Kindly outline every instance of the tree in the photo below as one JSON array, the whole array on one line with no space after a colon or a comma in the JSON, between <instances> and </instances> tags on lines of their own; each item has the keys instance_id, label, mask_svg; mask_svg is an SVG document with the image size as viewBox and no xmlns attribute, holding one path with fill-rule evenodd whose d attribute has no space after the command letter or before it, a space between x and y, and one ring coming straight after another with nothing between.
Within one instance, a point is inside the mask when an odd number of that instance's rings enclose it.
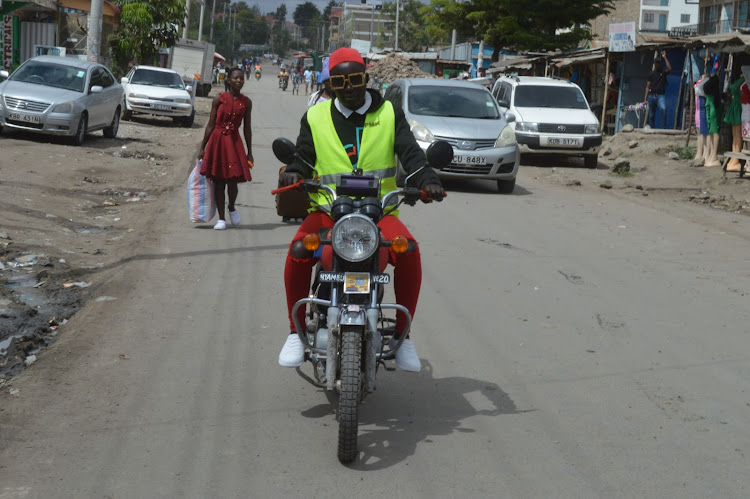
<instances>
[{"instance_id":1,"label":"tree","mask_svg":"<svg viewBox=\"0 0 750 499\"><path fill-rule=\"evenodd\" d=\"M302 27L306 27L311 26L314 21L319 21L321 17L321 13L313 2L308 1L298 5L293 14L294 23Z\"/></svg>"},{"instance_id":2,"label":"tree","mask_svg":"<svg viewBox=\"0 0 750 499\"><path fill-rule=\"evenodd\" d=\"M172 47L179 37L178 26L183 26L186 9L185 0L151 0L147 2L140 2L133 0L114 0L121 9L120 24L118 31L109 37L108 42L112 53L114 70L121 75L127 71L128 64L134 59L141 63L150 64L154 63L160 47Z\"/></svg>"},{"instance_id":3,"label":"tree","mask_svg":"<svg viewBox=\"0 0 750 499\"><path fill-rule=\"evenodd\" d=\"M424 4L418 0L400 0L401 11L399 15L399 49L409 52L417 52L422 50L426 46L432 45L435 40L428 34L425 19ZM383 13L390 15L395 19L396 9L396 2L386 2L382 8Z\"/></svg>"},{"instance_id":4,"label":"tree","mask_svg":"<svg viewBox=\"0 0 750 499\"><path fill-rule=\"evenodd\" d=\"M283 24L286 18L287 12L287 8L285 3L282 3L277 9L275 13L273 15L276 21L279 22Z\"/></svg>"},{"instance_id":5,"label":"tree","mask_svg":"<svg viewBox=\"0 0 750 499\"><path fill-rule=\"evenodd\" d=\"M614 9L614 0L530 0L522 2L517 0L474 0L460 3L453 0L431 0L431 4L423 9L428 26L427 34L443 41L447 40L452 29L456 29L464 36L477 38L494 47L493 60L497 61L501 48L523 51L548 51L573 49L583 41L592 39L592 35L588 28L590 21L600 15L608 13Z\"/></svg>"},{"instance_id":6,"label":"tree","mask_svg":"<svg viewBox=\"0 0 750 499\"><path fill-rule=\"evenodd\" d=\"M322 16L324 23L329 23L331 13L334 8L342 6L342 2L338 2L335 0L330 0L326 6L323 11Z\"/></svg>"}]
</instances>

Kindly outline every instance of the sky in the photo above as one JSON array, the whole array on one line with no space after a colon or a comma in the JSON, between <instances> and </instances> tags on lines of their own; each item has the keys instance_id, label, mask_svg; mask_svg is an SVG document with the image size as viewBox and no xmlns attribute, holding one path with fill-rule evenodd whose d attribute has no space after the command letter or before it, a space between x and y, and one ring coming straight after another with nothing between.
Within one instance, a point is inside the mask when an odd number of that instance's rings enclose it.
<instances>
[{"instance_id":1,"label":"sky","mask_svg":"<svg viewBox=\"0 0 750 499\"><path fill-rule=\"evenodd\" d=\"M292 22L293 18L293 14L296 8L300 4L305 3L306 0L243 0L251 7L257 4L259 7L262 14L266 14L271 12L275 12L278 7L281 3L285 3L287 7L287 19ZM329 2L329 0L309 0L318 7L321 13ZM345 3L354 4L360 3L360 0L350 0ZM373 3L373 0L368 0L368 3ZM376 0L377 3L383 3Z\"/></svg>"}]
</instances>

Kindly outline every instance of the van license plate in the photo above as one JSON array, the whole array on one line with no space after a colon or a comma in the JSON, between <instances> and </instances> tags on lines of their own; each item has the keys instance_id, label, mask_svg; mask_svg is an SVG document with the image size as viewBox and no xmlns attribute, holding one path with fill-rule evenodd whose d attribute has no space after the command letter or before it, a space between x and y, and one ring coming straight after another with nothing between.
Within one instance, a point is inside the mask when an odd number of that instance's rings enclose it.
<instances>
[{"instance_id":1,"label":"van license plate","mask_svg":"<svg viewBox=\"0 0 750 499\"><path fill-rule=\"evenodd\" d=\"M487 158L482 156L458 155L454 155L453 163L459 165L486 165Z\"/></svg>"},{"instance_id":2,"label":"van license plate","mask_svg":"<svg viewBox=\"0 0 750 499\"><path fill-rule=\"evenodd\" d=\"M171 111L172 109L172 107L168 105L160 104L151 104L151 108L157 110L167 111Z\"/></svg>"},{"instance_id":3,"label":"van license plate","mask_svg":"<svg viewBox=\"0 0 750 499\"><path fill-rule=\"evenodd\" d=\"M578 148L582 147L583 143L583 139L579 137L572 138L568 137L543 137L542 145L550 146L555 147L563 147Z\"/></svg>"}]
</instances>

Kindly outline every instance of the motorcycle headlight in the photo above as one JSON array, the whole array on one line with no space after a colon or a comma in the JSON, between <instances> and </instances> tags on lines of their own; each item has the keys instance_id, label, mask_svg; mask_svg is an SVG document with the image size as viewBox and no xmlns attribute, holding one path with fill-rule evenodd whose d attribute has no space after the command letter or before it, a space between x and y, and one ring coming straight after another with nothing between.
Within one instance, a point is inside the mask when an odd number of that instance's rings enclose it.
<instances>
[{"instance_id":1,"label":"motorcycle headlight","mask_svg":"<svg viewBox=\"0 0 750 499\"><path fill-rule=\"evenodd\" d=\"M57 113L72 113L74 108L74 103L72 102L67 102L59 104L53 108L52 112Z\"/></svg>"},{"instance_id":2,"label":"motorcycle headlight","mask_svg":"<svg viewBox=\"0 0 750 499\"><path fill-rule=\"evenodd\" d=\"M587 134L597 134L599 131L599 125L595 124L593 125L586 125L585 128L584 133Z\"/></svg>"},{"instance_id":3,"label":"motorcycle headlight","mask_svg":"<svg viewBox=\"0 0 750 499\"><path fill-rule=\"evenodd\" d=\"M409 120L410 128L416 140L421 142L432 143L435 139L433 134L422 124L415 120Z\"/></svg>"},{"instance_id":4,"label":"motorcycle headlight","mask_svg":"<svg viewBox=\"0 0 750 499\"><path fill-rule=\"evenodd\" d=\"M500 134L494 145L495 148L499 148L512 146L516 144L516 139L514 131L510 125L506 125Z\"/></svg>"},{"instance_id":5,"label":"motorcycle headlight","mask_svg":"<svg viewBox=\"0 0 750 499\"><path fill-rule=\"evenodd\" d=\"M360 214L350 214L339 220L333 227L331 237L333 250L342 258L351 262L360 262L368 259L378 250L379 244L379 232L377 227L373 221L366 217Z\"/></svg>"},{"instance_id":6,"label":"motorcycle headlight","mask_svg":"<svg viewBox=\"0 0 750 499\"><path fill-rule=\"evenodd\" d=\"M538 123L532 122L516 122L516 131L523 132L538 132Z\"/></svg>"}]
</instances>

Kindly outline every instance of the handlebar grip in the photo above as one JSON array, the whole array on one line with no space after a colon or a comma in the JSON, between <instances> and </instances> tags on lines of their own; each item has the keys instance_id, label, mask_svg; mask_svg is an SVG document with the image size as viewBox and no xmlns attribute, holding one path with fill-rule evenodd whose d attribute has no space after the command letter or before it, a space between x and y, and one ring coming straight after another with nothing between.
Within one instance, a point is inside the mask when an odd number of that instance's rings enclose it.
<instances>
[{"instance_id":1,"label":"handlebar grip","mask_svg":"<svg viewBox=\"0 0 750 499\"><path fill-rule=\"evenodd\" d=\"M301 186L304 181L305 180L300 180L296 183L288 186L278 188L271 191L271 194L274 195L285 192L301 188Z\"/></svg>"}]
</instances>

